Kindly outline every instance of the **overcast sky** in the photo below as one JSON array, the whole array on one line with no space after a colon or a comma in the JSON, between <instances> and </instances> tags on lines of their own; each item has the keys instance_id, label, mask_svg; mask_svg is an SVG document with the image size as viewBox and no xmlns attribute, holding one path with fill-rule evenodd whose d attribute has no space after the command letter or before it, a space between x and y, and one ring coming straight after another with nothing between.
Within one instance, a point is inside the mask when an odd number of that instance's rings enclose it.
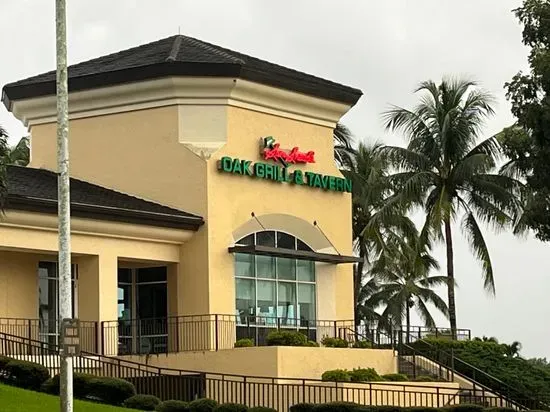
<instances>
[{"instance_id":1,"label":"overcast sky","mask_svg":"<svg viewBox=\"0 0 550 412\"><path fill-rule=\"evenodd\" d=\"M526 69L527 50L521 45L521 30L511 11L521 0L331 0L270 1L254 0L161 0L68 0L68 51L70 64L173 35L178 32L284 65L362 89L365 97L343 119L359 139L374 139L393 144L402 144L400 137L385 133L379 116L389 103L406 106L416 103L412 90L418 82L429 79L438 80L445 74L473 76L498 99L497 115L487 124L486 135L492 135L513 122L502 86L520 69ZM497 298L487 297L483 291L479 267L462 238L456 240L456 274L459 285L457 300L459 326L472 329L475 335L495 336L504 341L520 340L523 344L524 356L549 356L550 328L546 327L550 313L548 263L544 256L550 247L531 238L521 239L504 234L486 234L496 271ZM0 85L55 68L54 0L0 0ZM7 128L14 142L27 132L1 105L0 124ZM438 254L444 264L443 254L441 249Z\"/></svg>"}]
</instances>

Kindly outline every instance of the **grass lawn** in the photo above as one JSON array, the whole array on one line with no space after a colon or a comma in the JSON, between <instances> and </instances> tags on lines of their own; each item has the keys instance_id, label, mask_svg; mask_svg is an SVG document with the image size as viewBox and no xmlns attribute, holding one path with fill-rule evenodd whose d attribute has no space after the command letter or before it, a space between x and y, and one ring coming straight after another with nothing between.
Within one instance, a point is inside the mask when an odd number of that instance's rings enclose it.
<instances>
[{"instance_id":1,"label":"grass lawn","mask_svg":"<svg viewBox=\"0 0 550 412\"><path fill-rule=\"evenodd\" d=\"M5 412L23 412L60 411L59 397L41 393L25 390L0 384L0 411ZM74 412L130 412L134 410L106 405L76 400L74 402Z\"/></svg>"}]
</instances>

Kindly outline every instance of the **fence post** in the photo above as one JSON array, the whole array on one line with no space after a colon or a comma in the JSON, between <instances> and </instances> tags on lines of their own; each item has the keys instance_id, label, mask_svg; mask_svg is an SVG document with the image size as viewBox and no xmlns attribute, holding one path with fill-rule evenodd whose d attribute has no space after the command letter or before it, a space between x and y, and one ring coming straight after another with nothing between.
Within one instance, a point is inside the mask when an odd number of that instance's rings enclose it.
<instances>
[{"instance_id":1,"label":"fence post","mask_svg":"<svg viewBox=\"0 0 550 412\"><path fill-rule=\"evenodd\" d=\"M455 369L454 364L454 350L455 349L451 348L451 373L452 381L454 381L454 373ZM475 369L474 371L474 381L475 379Z\"/></svg>"},{"instance_id":2,"label":"fence post","mask_svg":"<svg viewBox=\"0 0 550 412\"><path fill-rule=\"evenodd\" d=\"M32 353L30 342L33 338L32 333L32 321L30 318L28 321L28 337L29 341L28 350L27 348L28 355L31 355Z\"/></svg>"},{"instance_id":3,"label":"fence post","mask_svg":"<svg viewBox=\"0 0 550 412\"><path fill-rule=\"evenodd\" d=\"M215 351L218 351L219 349L219 339L218 320L218 314L215 314Z\"/></svg>"},{"instance_id":4,"label":"fence post","mask_svg":"<svg viewBox=\"0 0 550 412\"><path fill-rule=\"evenodd\" d=\"M335 321L333 321L334 327L333 325L334 331L334 336L335 338L338 337L337 332L337 322Z\"/></svg>"},{"instance_id":5,"label":"fence post","mask_svg":"<svg viewBox=\"0 0 550 412\"><path fill-rule=\"evenodd\" d=\"M101 321L100 325L101 327L101 344L100 353L101 355L105 355L105 321Z\"/></svg>"}]
</instances>

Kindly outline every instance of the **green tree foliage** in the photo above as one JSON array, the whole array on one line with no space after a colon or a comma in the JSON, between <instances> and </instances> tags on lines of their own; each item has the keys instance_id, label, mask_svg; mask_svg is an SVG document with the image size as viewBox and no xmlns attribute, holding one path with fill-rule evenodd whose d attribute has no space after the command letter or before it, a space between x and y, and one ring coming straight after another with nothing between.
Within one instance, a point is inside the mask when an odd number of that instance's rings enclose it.
<instances>
[{"instance_id":1,"label":"green tree foliage","mask_svg":"<svg viewBox=\"0 0 550 412\"><path fill-rule=\"evenodd\" d=\"M8 135L5 129L0 125L0 211L2 211L4 207L7 194L6 172L6 168L5 157L9 150L8 141Z\"/></svg>"},{"instance_id":2,"label":"green tree foliage","mask_svg":"<svg viewBox=\"0 0 550 412\"><path fill-rule=\"evenodd\" d=\"M4 156L3 163L8 165L27 166L29 162L30 156L29 137L22 137L19 141L15 146L9 147Z\"/></svg>"},{"instance_id":3,"label":"green tree foliage","mask_svg":"<svg viewBox=\"0 0 550 412\"><path fill-rule=\"evenodd\" d=\"M517 124L504 130L499 137L506 150L506 155L512 160L504 172L509 172L514 169L526 179L530 191L525 214L525 222L541 241L550 241L550 102L549 98L550 86L550 3L546 0L524 0L523 5L514 11L523 27L523 43L531 49L528 60L530 68L530 73L520 72L513 77L512 81L506 84L507 96L512 105L512 112L517 119Z\"/></svg>"},{"instance_id":4,"label":"green tree foliage","mask_svg":"<svg viewBox=\"0 0 550 412\"><path fill-rule=\"evenodd\" d=\"M475 256L481 263L484 287L491 294L495 293L494 273L488 246L484 238L481 224L486 223L497 229L515 226L522 211L522 205L518 196L523 186L517 179L494 172L502 150L497 139L493 137L480 141L482 127L486 119L493 114L493 97L477 87L476 82L460 79L445 79L438 85L432 81L422 82L415 92L421 93L419 104L411 110L395 106L384 114L386 129L402 132L409 142L407 147L387 147L385 151L398 171L392 176L398 190L393 202L415 203L423 207L426 215L425 224L420 236L425 240L444 240L446 247L447 279L449 314L452 333L456 336L457 322L456 318L455 293L454 253L452 231L452 223L462 216L462 231L468 241Z\"/></svg>"},{"instance_id":5,"label":"green tree foliage","mask_svg":"<svg viewBox=\"0 0 550 412\"><path fill-rule=\"evenodd\" d=\"M385 307L381 315L381 324L386 327L401 325L405 321L408 339L410 332L411 319L410 321L411 309L415 308L427 327L436 327L435 323L427 304L433 305L446 316L448 316L448 306L437 294L433 289L446 283L448 279L444 276L430 276L432 270L440 269L438 263L430 254L426 244L421 242L419 237L409 239L391 238L387 243L387 253L382 254L372 267L370 273L374 278L379 280L378 291L371 296L370 304L376 307L381 305Z\"/></svg>"}]
</instances>

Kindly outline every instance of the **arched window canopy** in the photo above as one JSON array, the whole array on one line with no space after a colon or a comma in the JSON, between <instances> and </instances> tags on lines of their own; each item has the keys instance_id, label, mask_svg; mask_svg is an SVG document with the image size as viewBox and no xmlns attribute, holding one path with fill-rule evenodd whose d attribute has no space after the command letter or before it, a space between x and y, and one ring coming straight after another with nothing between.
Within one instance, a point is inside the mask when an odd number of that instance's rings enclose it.
<instances>
[{"instance_id":1,"label":"arched window canopy","mask_svg":"<svg viewBox=\"0 0 550 412\"><path fill-rule=\"evenodd\" d=\"M228 248L229 253L235 253L285 258L335 264L352 263L356 263L363 260L359 257L317 252L312 250L308 247L291 249L290 248L269 246L254 244L242 244L238 241L237 244Z\"/></svg>"}]
</instances>

